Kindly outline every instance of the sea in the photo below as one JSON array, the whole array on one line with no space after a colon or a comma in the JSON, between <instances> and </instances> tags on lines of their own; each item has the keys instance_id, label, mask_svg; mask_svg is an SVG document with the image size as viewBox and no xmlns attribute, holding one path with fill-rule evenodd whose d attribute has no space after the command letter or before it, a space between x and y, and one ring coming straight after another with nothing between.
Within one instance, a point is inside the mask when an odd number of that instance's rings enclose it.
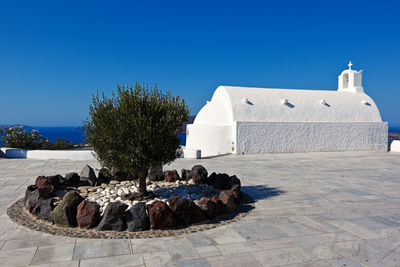
<instances>
[{"instance_id":1,"label":"sea","mask_svg":"<svg viewBox=\"0 0 400 267\"><path fill-rule=\"evenodd\" d=\"M69 126L61 127L37 127L25 126L24 128L28 131L34 129L38 130L41 135L50 139L50 143L60 138L62 138L75 143L86 143L83 136L84 132L81 127L73 127ZM181 145L184 146L186 145L186 133L179 133L178 136ZM400 126L395 126L393 127L389 127L389 132L395 132L400 133Z\"/></svg>"},{"instance_id":2,"label":"sea","mask_svg":"<svg viewBox=\"0 0 400 267\"><path fill-rule=\"evenodd\" d=\"M34 129L38 130L41 135L50 139L50 142L54 142L58 139L65 139L71 142L78 143L85 143L84 136L83 138L84 130L80 127L67 127L69 126L61 127L35 127L28 126L24 127L26 131L30 131ZM186 134L182 133L178 134L178 136L180 140L180 143L183 147L186 143Z\"/></svg>"},{"instance_id":3,"label":"sea","mask_svg":"<svg viewBox=\"0 0 400 267\"><path fill-rule=\"evenodd\" d=\"M396 127L397 126L393 127L389 126L389 132L400 133L400 126Z\"/></svg>"}]
</instances>

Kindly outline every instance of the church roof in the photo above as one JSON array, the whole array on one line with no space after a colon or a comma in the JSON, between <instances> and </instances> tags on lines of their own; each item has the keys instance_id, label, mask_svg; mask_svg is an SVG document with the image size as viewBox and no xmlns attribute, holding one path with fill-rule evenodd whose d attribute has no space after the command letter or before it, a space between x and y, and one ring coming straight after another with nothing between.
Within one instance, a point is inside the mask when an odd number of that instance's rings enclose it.
<instances>
[{"instance_id":1,"label":"church roof","mask_svg":"<svg viewBox=\"0 0 400 267\"><path fill-rule=\"evenodd\" d=\"M372 99L364 93L355 93L342 91L320 90L305 90L262 88L226 86L219 86L216 90L210 102L207 103L198 114L194 123L200 125L232 125L232 121L273 122L380 122L382 121L378 108Z\"/></svg>"}]
</instances>

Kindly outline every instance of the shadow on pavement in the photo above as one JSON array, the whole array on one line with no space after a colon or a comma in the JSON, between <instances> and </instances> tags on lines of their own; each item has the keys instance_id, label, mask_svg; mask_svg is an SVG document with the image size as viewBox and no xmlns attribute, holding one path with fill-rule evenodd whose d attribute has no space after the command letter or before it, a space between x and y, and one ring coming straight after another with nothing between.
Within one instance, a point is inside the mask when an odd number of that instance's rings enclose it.
<instances>
[{"instance_id":1,"label":"shadow on pavement","mask_svg":"<svg viewBox=\"0 0 400 267\"><path fill-rule=\"evenodd\" d=\"M278 196L285 193L285 191L278 189L280 188L274 187L268 187L261 185L251 185L249 186L242 186L241 189L242 192L250 197L254 201L273 197Z\"/></svg>"}]
</instances>

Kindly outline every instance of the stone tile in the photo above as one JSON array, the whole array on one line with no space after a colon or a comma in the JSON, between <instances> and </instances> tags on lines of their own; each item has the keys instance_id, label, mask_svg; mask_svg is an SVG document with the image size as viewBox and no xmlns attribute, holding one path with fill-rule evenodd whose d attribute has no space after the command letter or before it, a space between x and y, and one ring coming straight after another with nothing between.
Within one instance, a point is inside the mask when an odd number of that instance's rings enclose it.
<instances>
[{"instance_id":1,"label":"stone tile","mask_svg":"<svg viewBox=\"0 0 400 267\"><path fill-rule=\"evenodd\" d=\"M277 239L265 240L255 241L253 242L259 246L262 250L267 250L285 248L294 247L298 246L296 242L289 238L283 238L281 239Z\"/></svg>"},{"instance_id":2,"label":"stone tile","mask_svg":"<svg viewBox=\"0 0 400 267\"><path fill-rule=\"evenodd\" d=\"M45 264L35 265L31 265L29 266L40 267L79 267L79 262L78 260L76 261L61 262Z\"/></svg>"},{"instance_id":3,"label":"stone tile","mask_svg":"<svg viewBox=\"0 0 400 267\"><path fill-rule=\"evenodd\" d=\"M288 235L284 232L271 224L266 223L262 224L261 224L257 222L244 222L240 224L232 227L232 228L236 230L241 236L247 240L256 241L254 240L274 239L287 237Z\"/></svg>"},{"instance_id":4,"label":"stone tile","mask_svg":"<svg viewBox=\"0 0 400 267\"><path fill-rule=\"evenodd\" d=\"M132 247L132 251L134 254L139 253L153 252L162 251L167 251L167 248L165 243L164 240L160 239L132 239L131 242Z\"/></svg>"},{"instance_id":5,"label":"stone tile","mask_svg":"<svg viewBox=\"0 0 400 267\"><path fill-rule=\"evenodd\" d=\"M327 261L333 266L338 267L365 267L359 263L358 262L348 258L339 258L337 259L331 259Z\"/></svg>"},{"instance_id":6,"label":"stone tile","mask_svg":"<svg viewBox=\"0 0 400 267\"><path fill-rule=\"evenodd\" d=\"M130 248L129 240L121 239L115 240L105 240L86 242L77 242L74 252L73 259L75 260L89 258L105 257L110 256L122 255L131 253Z\"/></svg>"},{"instance_id":7,"label":"stone tile","mask_svg":"<svg viewBox=\"0 0 400 267\"><path fill-rule=\"evenodd\" d=\"M305 249L312 254L315 258L323 260L329 259L338 258L342 257L342 254L338 252L333 249L334 245L333 243L329 244L320 244L315 246L310 249Z\"/></svg>"},{"instance_id":8,"label":"stone tile","mask_svg":"<svg viewBox=\"0 0 400 267\"><path fill-rule=\"evenodd\" d=\"M216 231L214 236L213 238L217 244L224 244L237 242L241 242L246 241L238 232L233 229L227 228L223 228L225 229L220 229L220 231Z\"/></svg>"},{"instance_id":9,"label":"stone tile","mask_svg":"<svg viewBox=\"0 0 400 267\"><path fill-rule=\"evenodd\" d=\"M381 253L370 247L365 244L365 241L347 241L343 242L339 242L335 243L331 248L341 254L343 257L350 258L357 261L364 265L368 265L371 264L376 263L381 260L384 255Z\"/></svg>"},{"instance_id":10,"label":"stone tile","mask_svg":"<svg viewBox=\"0 0 400 267\"><path fill-rule=\"evenodd\" d=\"M263 251L252 253L256 259L260 262L265 266L284 265L299 263L309 262L314 258L310 253L299 247L292 247L290 248L284 248L271 250Z\"/></svg>"},{"instance_id":11,"label":"stone tile","mask_svg":"<svg viewBox=\"0 0 400 267\"><path fill-rule=\"evenodd\" d=\"M315 235L320 234L325 232L317 230L314 229L299 223L289 223L285 224L280 224L275 226L283 232L287 234L287 236L292 237L296 236Z\"/></svg>"},{"instance_id":12,"label":"stone tile","mask_svg":"<svg viewBox=\"0 0 400 267\"><path fill-rule=\"evenodd\" d=\"M151 266L174 266L169 251L178 259L177 263L206 256L211 266L226 263L242 266L256 266L260 264L251 253L245 253L210 256L216 253L213 247L220 246L228 248L232 243L254 243L264 251L294 249L299 246L312 256L311 260L291 264L303 266L329 263L335 266L346 265L391 266L399 259L399 253L396 249L397 241L400 237L400 198L397 198L400 187L400 158L398 154L373 152L347 152L345 153L304 153L253 155L239 155L197 160L179 159L173 162L168 168L179 169L183 168L187 169L196 164L202 164L210 172L224 172L237 175L242 181L243 190L254 197L256 207L249 215L234 223L212 230L179 237L179 241L167 251L161 241L170 242L176 238L145 240L140 247L132 240L131 248L134 254L164 254L164 261L151 261ZM5 241L0 253L15 251L18 246L26 246L62 246L69 242L75 243L76 238L53 243L52 239L42 233L29 230L10 221L6 213L6 208L18 198L22 197L26 186L33 183L37 175L64 174L71 171L79 171L87 163L96 168L100 165L96 162L51 160L0 159L0 239ZM332 258L321 261L315 256L332 257L331 251L342 254L342 258ZM287 256L275 261L278 264L286 264ZM50 257L42 264L51 264L55 259ZM100 241L78 239L77 243ZM74 263L69 260L61 263ZM233 250L239 245L232 245ZM139 266L145 261L138 261ZM89 260L82 259L83 264ZM390 253L383 258L384 253ZM370 260L366 265L365 259Z\"/></svg>"},{"instance_id":13,"label":"stone tile","mask_svg":"<svg viewBox=\"0 0 400 267\"><path fill-rule=\"evenodd\" d=\"M20 240L37 239L42 238L44 237L46 238L50 235L44 234L42 233L37 231L33 231L24 227L19 226L13 230L10 225L10 228L7 230L8 232L6 240L18 239ZM15 225L14 223L13 226Z\"/></svg>"},{"instance_id":14,"label":"stone tile","mask_svg":"<svg viewBox=\"0 0 400 267\"><path fill-rule=\"evenodd\" d=\"M3 226L0 230L0 240L6 240L10 239L15 232L15 231L18 227L18 225L14 223L1 223L2 227ZM1 193L0 195L1 197Z\"/></svg>"},{"instance_id":15,"label":"stone tile","mask_svg":"<svg viewBox=\"0 0 400 267\"><path fill-rule=\"evenodd\" d=\"M159 252L143 253L142 255L146 266L175 266L175 264L172 259L170 254L166 251L161 251L163 252Z\"/></svg>"},{"instance_id":16,"label":"stone tile","mask_svg":"<svg viewBox=\"0 0 400 267\"><path fill-rule=\"evenodd\" d=\"M329 221L329 223L338 227L345 231L349 232L363 239L371 239L382 238L382 235L381 235L377 233L363 228L350 222L343 220L337 220L335 221Z\"/></svg>"},{"instance_id":17,"label":"stone tile","mask_svg":"<svg viewBox=\"0 0 400 267\"><path fill-rule=\"evenodd\" d=\"M384 238L389 237L394 237L392 236L399 237L400 239L400 228L381 228L383 229L378 229L374 230L378 235Z\"/></svg>"},{"instance_id":18,"label":"stone tile","mask_svg":"<svg viewBox=\"0 0 400 267\"><path fill-rule=\"evenodd\" d=\"M64 237L57 237L51 236L49 237L43 237L31 239L27 238L28 239L15 239L7 240L3 246L2 245L1 250L8 250L20 248L29 247L47 246L61 244L65 243L65 241Z\"/></svg>"},{"instance_id":19,"label":"stone tile","mask_svg":"<svg viewBox=\"0 0 400 267\"><path fill-rule=\"evenodd\" d=\"M194 247L203 246L207 246L216 245L216 242L209 236L212 236L212 231L207 231L205 232L201 232L187 235L186 237L187 237Z\"/></svg>"},{"instance_id":20,"label":"stone tile","mask_svg":"<svg viewBox=\"0 0 400 267\"><path fill-rule=\"evenodd\" d=\"M37 247L29 247L31 248L26 248L16 249L5 251L0 251L0 261L1 265L6 266L25 266L30 264L37 250Z\"/></svg>"},{"instance_id":21,"label":"stone tile","mask_svg":"<svg viewBox=\"0 0 400 267\"><path fill-rule=\"evenodd\" d=\"M195 249L201 257L206 257L217 256L221 255L221 253L218 248L217 246L205 246L201 247L195 247Z\"/></svg>"},{"instance_id":22,"label":"stone tile","mask_svg":"<svg viewBox=\"0 0 400 267\"><path fill-rule=\"evenodd\" d=\"M211 265L204 259L199 258L197 259L193 259L181 261L177 262L177 266L180 267L210 267Z\"/></svg>"},{"instance_id":23,"label":"stone tile","mask_svg":"<svg viewBox=\"0 0 400 267\"><path fill-rule=\"evenodd\" d=\"M80 260L80 267L106 266L118 266L122 267L129 266L139 266L143 265L143 258L141 255L137 254L132 254L130 255L121 255L117 256L105 257L89 259L84 259Z\"/></svg>"},{"instance_id":24,"label":"stone tile","mask_svg":"<svg viewBox=\"0 0 400 267\"><path fill-rule=\"evenodd\" d=\"M241 253L246 253L258 251L263 250L256 243L252 242L238 242L236 243L232 243L220 245L217 245L217 247L223 256L224 255L234 254Z\"/></svg>"},{"instance_id":25,"label":"stone tile","mask_svg":"<svg viewBox=\"0 0 400 267\"><path fill-rule=\"evenodd\" d=\"M376 262L372 262L367 264L365 264L365 266L380 267L384 266L385 267L399 267L400 265L400 259L398 256L390 254L383 257L381 259Z\"/></svg>"},{"instance_id":26,"label":"stone tile","mask_svg":"<svg viewBox=\"0 0 400 267\"><path fill-rule=\"evenodd\" d=\"M382 216L375 216L371 217L367 217L355 218L351 220L351 222L365 229L371 230L376 229L383 228L396 227L400 227L400 223L393 221Z\"/></svg>"},{"instance_id":27,"label":"stone tile","mask_svg":"<svg viewBox=\"0 0 400 267\"><path fill-rule=\"evenodd\" d=\"M284 265L284 267L332 267L332 266L329 262L325 261L318 261L314 262L306 262L299 264L294 264Z\"/></svg>"},{"instance_id":28,"label":"stone tile","mask_svg":"<svg viewBox=\"0 0 400 267\"><path fill-rule=\"evenodd\" d=\"M199 257L198 253L195 250L188 239L184 237L178 237L180 238L175 238L168 240L165 241L169 252L174 262L190 259L197 258Z\"/></svg>"},{"instance_id":29,"label":"stone tile","mask_svg":"<svg viewBox=\"0 0 400 267\"><path fill-rule=\"evenodd\" d=\"M319 232L327 232L325 233L333 232L333 229L326 226L311 218L307 216L294 216L291 218L297 222L315 230Z\"/></svg>"},{"instance_id":30,"label":"stone tile","mask_svg":"<svg viewBox=\"0 0 400 267\"><path fill-rule=\"evenodd\" d=\"M40 264L58 262L64 261L68 261L72 260L72 257L75 244L58 244L60 245L47 246L43 246L39 247L32 261L32 264Z\"/></svg>"},{"instance_id":31,"label":"stone tile","mask_svg":"<svg viewBox=\"0 0 400 267\"><path fill-rule=\"evenodd\" d=\"M371 247L378 251L379 251L385 254L385 255L395 250L399 247L400 247L400 237L396 236L389 236L389 237L378 239L370 239L366 240L366 244Z\"/></svg>"},{"instance_id":32,"label":"stone tile","mask_svg":"<svg viewBox=\"0 0 400 267\"><path fill-rule=\"evenodd\" d=\"M234 267L240 267L247 266L256 267L260 267L264 266L252 255L247 253L238 253L240 254L221 256L211 257L207 257L206 259L212 267L227 267L225 266Z\"/></svg>"},{"instance_id":33,"label":"stone tile","mask_svg":"<svg viewBox=\"0 0 400 267\"><path fill-rule=\"evenodd\" d=\"M345 232L342 232L338 233L331 233L316 235L305 236L295 237L292 238L298 245L307 250L311 250L316 247L321 245L328 244L332 244L337 242L348 241L355 241L359 240L359 238L349 233Z\"/></svg>"}]
</instances>

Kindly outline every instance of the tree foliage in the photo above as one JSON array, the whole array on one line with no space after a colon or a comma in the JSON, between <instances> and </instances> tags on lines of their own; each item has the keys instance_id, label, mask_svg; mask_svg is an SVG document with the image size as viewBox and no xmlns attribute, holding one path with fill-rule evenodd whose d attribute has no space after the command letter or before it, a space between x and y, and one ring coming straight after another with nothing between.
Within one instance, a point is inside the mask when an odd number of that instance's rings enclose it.
<instances>
[{"instance_id":1,"label":"tree foliage","mask_svg":"<svg viewBox=\"0 0 400 267\"><path fill-rule=\"evenodd\" d=\"M188 119L189 111L183 99L173 96L169 92L163 93L156 86L152 89L147 85L137 83L133 86L117 86L117 94L113 93L111 98L106 97L104 93L93 95L92 102L89 108L89 118L84 122L85 140L94 150L101 164L111 170L128 173L141 180L142 190L149 167L166 164L176 159L179 142L177 135L181 126Z\"/></svg>"}]
</instances>

